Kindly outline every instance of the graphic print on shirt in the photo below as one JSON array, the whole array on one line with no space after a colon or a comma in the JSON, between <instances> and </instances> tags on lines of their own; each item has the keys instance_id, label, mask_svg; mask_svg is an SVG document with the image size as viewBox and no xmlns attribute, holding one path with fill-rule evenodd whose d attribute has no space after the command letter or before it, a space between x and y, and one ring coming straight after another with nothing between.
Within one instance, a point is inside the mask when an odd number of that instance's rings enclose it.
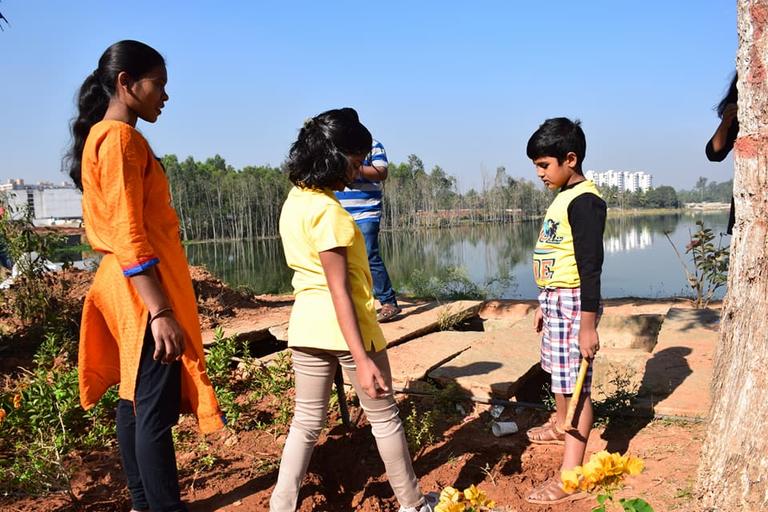
<instances>
[{"instance_id":1,"label":"graphic print on shirt","mask_svg":"<svg viewBox=\"0 0 768 512\"><path fill-rule=\"evenodd\" d=\"M557 236L557 229L560 223L552 219L545 219L542 228L540 232L539 241L551 243L558 244L562 242L563 238Z\"/></svg>"}]
</instances>

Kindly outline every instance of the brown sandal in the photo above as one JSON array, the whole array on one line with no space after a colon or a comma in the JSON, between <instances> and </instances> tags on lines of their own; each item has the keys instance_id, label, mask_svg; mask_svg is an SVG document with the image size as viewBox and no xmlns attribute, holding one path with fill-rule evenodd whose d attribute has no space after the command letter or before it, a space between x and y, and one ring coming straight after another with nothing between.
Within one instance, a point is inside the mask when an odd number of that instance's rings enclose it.
<instances>
[{"instance_id":1,"label":"brown sandal","mask_svg":"<svg viewBox=\"0 0 768 512\"><path fill-rule=\"evenodd\" d=\"M382 305L377 317L378 322L382 323L390 321L400 313L401 313L402 309L398 306L394 304L387 303Z\"/></svg>"},{"instance_id":2,"label":"brown sandal","mask_svg":"<svg viewBox=\"0 0 768 512\"><path fill-rule=\"evenodd\" d=\"M531 494L525 499L528 503L544 505L551 505L573 501L585 498L588 494L584 492L566 493L563 489L561 485L555 478L548 480L541 486L533 490Z\"/></svg>"},{"instance_id":3,"label":"brown sandal","mask_svg":"<svg viewBox=\"0 0 768 512\"><path fill-rule=\"evenodd\" d=\"M552 421L540 426L529 429L526 433L528 439L532 444L553 445L564 445L565 437L565 432L560 430L554 421Z\"/></svg>"}]
</instances>

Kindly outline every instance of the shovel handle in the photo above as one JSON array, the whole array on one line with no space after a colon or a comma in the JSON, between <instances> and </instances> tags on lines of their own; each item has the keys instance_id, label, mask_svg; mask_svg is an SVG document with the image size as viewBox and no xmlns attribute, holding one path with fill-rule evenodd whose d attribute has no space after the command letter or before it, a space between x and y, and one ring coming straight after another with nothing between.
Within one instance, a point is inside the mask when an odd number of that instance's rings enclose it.
<instances>
[{"instance_id":1,"label":"shovel handle","mask_svg":"<svg viewBox=\"0 0 768 512\"><path fill-rule=\"evenodd\" d=\"M574 428L572 424L575 413L589 366L589 362L586 358L582 358L578 375L566 415L564 427L567 430L571 430Z\"/></svg>"}]
</instances>

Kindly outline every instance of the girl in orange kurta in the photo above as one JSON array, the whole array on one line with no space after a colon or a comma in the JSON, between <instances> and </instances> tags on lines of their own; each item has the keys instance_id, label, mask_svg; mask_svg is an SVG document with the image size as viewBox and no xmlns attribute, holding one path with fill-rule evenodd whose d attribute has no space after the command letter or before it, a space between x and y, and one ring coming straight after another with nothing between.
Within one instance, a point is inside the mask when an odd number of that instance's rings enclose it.
<instances>
[{"instance_id":1,"label":"girl in orange kurta","mask_svg":"<svg viewBox=\"0 0 768 512\"><path fill-rule=\"evenodd\" d=\"M84 303L80 337L79 372L81 403L87 409L93 406L110 386L120 383L117 416L118 439L134 510L171 511L187 510L181 502L171 430L181 412L194 412L204 433L223 427L223 418L206 372L195 297L164 170L143 136L134 128L138 119L154 123L168 98L165 89L167 78L163 57L151 47L136 41L121 41L108 48L99 60L99 66L85 81L80 90L79 113L72 126L74 143L69 156L70 175L83 192L83 216L89 244L104 255Z\"/></svg>"}]
</instances>

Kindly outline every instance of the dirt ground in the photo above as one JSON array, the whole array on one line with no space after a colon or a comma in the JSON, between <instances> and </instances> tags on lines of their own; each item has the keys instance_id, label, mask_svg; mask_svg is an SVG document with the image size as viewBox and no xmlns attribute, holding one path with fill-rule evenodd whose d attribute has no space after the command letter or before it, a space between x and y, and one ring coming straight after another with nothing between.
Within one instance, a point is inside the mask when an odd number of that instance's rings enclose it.
<instances>
[{"instance_id":1,"label":"dirt ground","mask_svg":"<svg viewBox=\"0 0 768 512\"><path fill-rule=\"evenodd\" d=\"M523 431L547 420L547 413L526 409L504 412L507 417L518 422L522 432L498 439L491 434L489 411L477 407L469 415L441 414L436 421L436 441L414 454L414 466L424 492L437 491L449 485L461 488L474 484L484 489L503 511L588 512L596 505L593 498L551 507L528 504L525 499L532 489L557 474L563 447L529 445ZM277 476L279 459L287 429L286 424L237 432L229 430L204 437L197 433L193 418L184 417L176 431L177 453L183 496L192 512L223 511L267 511L269 497ZM620 420L593 431L588 448L589 453L603 449L630 453L645 459L646 472L630 479L620 496L643 497L658 511L697 510L693 487L705 426L701 423L637 420ZM351 431L340 424L337 414L333 413L316 449L301 494L299 511L396 511L398 507L389 486L370 431L363 416ZM0 510L21 512L42 511L129 511L130 503L115 444L96 451L72 453L65 464L72 471L71 492L61 492L41 497L0 496ZM195 288L198 295L202 327L209 330L227 320L256 318L290 306L291 297L256 296L230 289L202 268L190 267ZM67 293L82 298L93 274L73 271ZM413 404L421 415L435 408L430 399L399 396L404 417ZM484 311L492 316L524 315L531 305L519 304L507 312L503 303L489 303ZM270 403L259 403L244 413L245 421L270 421ZM2 362L1 374L28 361L30 354L16 354ZM614 304L617 313L649 309L657 307L630 301ZM352 419L359 411L351 404Z\"/></svg>"},{"instance_id":2,"label":"dirt ground","mask_svg":"<svg viewBox=\"0 0 768 512\"><path fill-rule=\"evenodd\" d=\"M437 491L448 485L463 488L473 483L485 490L502 511L589 512L595 504L592 498L551 507L527 504L524 500L533 487L556 475L563 448L555 446L531 446L521 431L546 420L546 413L523 410L512 416L520 425L521 433L497 439L489 430L490 417L487 411L461 416L442 417L437 423L438 440L415 455L415 466L423 491ZM184 418L177 432L178 457L183 495L192 512L217 511L265 511L277 474L279 457L285 437L286 427L235 433L230 431L209 435L205 440L195 432L192 418ZM631 478L620 496L643 497L658 511L696 510L692 490L704 428L704 424L660 421L613 424L593 431L587 450L627 451L646 460L646 471L639 476ZM347 430L334 414L316 449L300 497L300 511L396 511L398 507L387 481L370 430L363 417L356 429ZM0 509L8 511L129 511L130 505L115 446L96 452L76 454L68 463L74 470L71 498L65 492L38 498L0 499ZM428 400L416 403L419 411L427 411L432 405ZM403 402L403 409L408 410L411 404ZM351 407L352 419L358 411Z\"/></svg>"}]
</instances>

